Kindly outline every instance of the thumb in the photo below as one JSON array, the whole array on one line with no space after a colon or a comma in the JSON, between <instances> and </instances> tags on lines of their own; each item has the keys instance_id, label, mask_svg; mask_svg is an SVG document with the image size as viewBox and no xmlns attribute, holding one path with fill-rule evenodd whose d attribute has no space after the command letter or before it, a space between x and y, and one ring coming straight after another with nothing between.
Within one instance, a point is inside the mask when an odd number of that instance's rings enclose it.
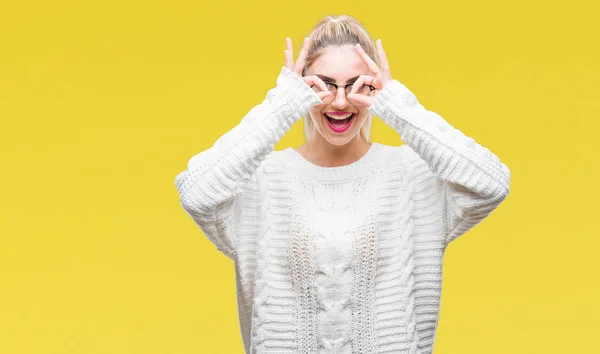
<instances>
[{"instance_id":1,"label":"thumb","mask_svg":"<svg viewBox=\"0 0 600 354\"><path fill-rule=\"evenodd\" d=\"M316 92L320 99L323 101L330 96L333 95L330 91L318 91L320 92Z\"/></svg>"},{"instance_id":2,"label":"thumb","mask_svg":"<svg viewBox=\"0 0 600 354\"><path fill-rule=\"evenodd\" d=\"M360 94L351 93L346 95L347 99L353 104L357 105L358 106L371 106L372 102L372 97L361 94Z\"/></svg>"}]
</instances>

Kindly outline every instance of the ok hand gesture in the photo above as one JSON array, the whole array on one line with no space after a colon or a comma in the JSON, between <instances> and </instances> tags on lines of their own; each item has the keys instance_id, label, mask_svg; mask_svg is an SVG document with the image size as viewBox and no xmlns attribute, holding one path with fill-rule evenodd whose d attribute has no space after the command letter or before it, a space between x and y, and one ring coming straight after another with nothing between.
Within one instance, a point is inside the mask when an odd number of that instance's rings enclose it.
<instances>
[{"instance_id":1,"label":"ok hand gesture","mask_svg":"<svg viewBox=\"0 0 600 354\"><path fill-rule=\"evenodd\" d=\"M361 75L354 84L351 91L347 96L348 100L355 105L371 106L374 98L383 88L388 83L393 80L392 79L389 66L386 55L383 49L382 44L380 39L377 39L376 44L381 65L381 68L372 60L359 44L356 44L356 49L359 55L367 65L372 75ZM364 84L374 86L376 90L374 92L373 96L366 95L357 93L358 89Z\"/></svg>"},{"instance_id":2,"label":"ok hand gesture","mask_svg":"<svg viewBox=\"0 0 600 354\"><path fill-rule=\"evenodd\" d=\"M293 56L292 42L290 38L286 38L287 48L284 52L285 54L285 67L292 71L297 75L303 79L309 86L315 85L323 91L316 92L319 97L322 101L329 96L333 94L328 90L326 85L319 77L315 76L307 76L303 77L302 74L306 60L307 55L310 42L310 38L306 37L303 46L295 64L294 65Z\"/></svg>"}]
</instances>

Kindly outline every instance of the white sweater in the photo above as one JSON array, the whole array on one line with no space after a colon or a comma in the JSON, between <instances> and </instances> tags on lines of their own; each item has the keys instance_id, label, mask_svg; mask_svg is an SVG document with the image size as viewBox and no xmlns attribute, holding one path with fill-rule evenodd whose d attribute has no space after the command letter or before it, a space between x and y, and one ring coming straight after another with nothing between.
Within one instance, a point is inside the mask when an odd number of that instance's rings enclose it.
<instances>
[{"instance_id":1,"label":"white sweater","mask_svg":"<svg viewBox=\"0 0 600 354\"><path fill-rule=\"evenodd\" d=\"M509 194L510 171L493 153L450 125L436 113L425 109L405 86L396 80L389 82L374 99L370 111L396 130L406 144L394 147L373 142L367 154L352 164L338 167L322 167L312 164L291 148L275 152L274 146L297 120L308 115L308 108L322 102L305 82L283 66L274 88L269 90L264 101L252 109L239 124L218 139L212 147L192 157L185 170L178 174L175 181L182 206L217 249L235 262L239 319L245 351L249 354L376 353L432 353L439 315L443 257L447 244L487 217Z\"/></svg>"}]
</instances>

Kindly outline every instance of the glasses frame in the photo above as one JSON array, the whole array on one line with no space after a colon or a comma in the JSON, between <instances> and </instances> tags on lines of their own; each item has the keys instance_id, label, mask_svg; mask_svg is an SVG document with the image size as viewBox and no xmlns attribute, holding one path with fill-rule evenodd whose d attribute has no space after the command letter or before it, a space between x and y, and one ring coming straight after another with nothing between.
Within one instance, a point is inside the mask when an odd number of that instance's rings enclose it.
<instances>
[{"instance_id":1,"label":"glasses frame","mask_svg":"<svg viewBox=\"0 0 600 354\"><path fill-rule=\"evenodd\" d=\"M355 83L351 83L343 85L338 85L334 83L326 81L322 81L327 85L333 85L331 86L335 87L335 93L331 92L335 95L333 96L337 96L338 91L340 87L344 88L344 92L346 96L349 92L345 92L348 87L352 87ZM363 84L363 86L367 86L369 88L370 92L372 92L377 89L375 87L371 85ZM314 84L310 86L312 87L311 88L315 86Z\"/></svg>"}]
</instances>

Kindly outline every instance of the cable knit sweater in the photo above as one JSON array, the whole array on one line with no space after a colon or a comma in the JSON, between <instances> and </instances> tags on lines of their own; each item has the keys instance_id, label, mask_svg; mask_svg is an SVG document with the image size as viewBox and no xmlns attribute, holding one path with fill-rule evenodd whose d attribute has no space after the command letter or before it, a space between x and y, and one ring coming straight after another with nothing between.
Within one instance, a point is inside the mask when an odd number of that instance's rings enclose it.
<instances>
[{"instance_id":1,"label":"cable knit sweater","mask_svg":"<svg viewBox=\"0 0 600 354\"><path fill-rule=\"evenodd\" d=\"M425 109L407 87L395 80L388 83L375 98L369 110L397 131L405 145L391 146L373 142L367 153L356 162L340 167L320 167L308 161L292 148L275 151L274 146L296 121L307 115L309 107L322 102L313 90L291 71L283 66L274 88L269 90L264 101L250 110L240 123L218 139L212 147L191 157L186 169L177 175L175 181L182 206L217 249L234 261L240 326L246 354L373 353L432 353L439 315L443 255L447 245L488 216L509 194L510 171L493 153L450 125L436 113Z\"/></svg>"}]
</instances>

